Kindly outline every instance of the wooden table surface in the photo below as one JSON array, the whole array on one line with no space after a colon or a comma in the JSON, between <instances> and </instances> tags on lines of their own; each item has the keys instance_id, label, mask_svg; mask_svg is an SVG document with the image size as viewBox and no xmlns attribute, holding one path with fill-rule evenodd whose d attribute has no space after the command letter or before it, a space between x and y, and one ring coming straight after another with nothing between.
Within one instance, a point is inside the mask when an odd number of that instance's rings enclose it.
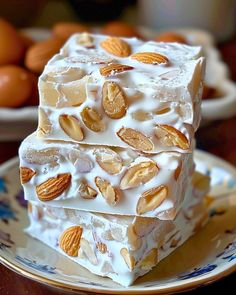
<instances>
[{"instance_id":1,"label":"wooden table surface","mask_svg":"<svg viewBox=\"0 0 236 295\"><path fill-rule=\"evenodd\" d=\"M208 151L221 157L235 165L236 165L236 115L235 117L222 121L214 122L198 131L197 136L198 147ZM15 273L0 265L0 295L24 295L28 294L33 295L46 295L65 294L64 291L52 288L33 281L23 277ZM235 273L217 282L193 291L189 291L188 294L196 295L199 294L211 294L217 292L219 289L228 290L228 293L236 294L236 273ZM231 71L232 80L236 81L236 37L232 40L219 46L219 48L225 61L228 65ZM5 161L16 155L20 142L0 142L0 163Z\"/></svg>"}]
</instances>

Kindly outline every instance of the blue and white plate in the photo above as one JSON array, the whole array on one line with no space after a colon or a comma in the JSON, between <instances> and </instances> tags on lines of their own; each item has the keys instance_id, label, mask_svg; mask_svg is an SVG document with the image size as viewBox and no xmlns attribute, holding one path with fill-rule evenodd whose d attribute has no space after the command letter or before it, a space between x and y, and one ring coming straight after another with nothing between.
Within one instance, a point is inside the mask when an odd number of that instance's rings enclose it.
<instances>
[{"instance_id":1,"label":"blue and white plate","mask_svg":"<svg viewBox=\"0 0 236 295\"><path fill-rule=\"evenodd\" d=\"M137 280L133 286L126 288L119 285L106 278L99 277L90 273L85 269L57 253L40 242L27 236L23 230L28 224L26 205L19 180L18 165L18 159L14 158L0 167L0 261L9 268L31 279L53 286L60 287L65 289L87 291L98 293L127 294L172 293L194 288L215 281L236 270L236 170L225 162L207 153L196 151L195 156L198 169L212 177L212 190L210 195L214 197L210 211L211 218L207 226L159 264L152 272Z\"/></svg>"}]
</instances>

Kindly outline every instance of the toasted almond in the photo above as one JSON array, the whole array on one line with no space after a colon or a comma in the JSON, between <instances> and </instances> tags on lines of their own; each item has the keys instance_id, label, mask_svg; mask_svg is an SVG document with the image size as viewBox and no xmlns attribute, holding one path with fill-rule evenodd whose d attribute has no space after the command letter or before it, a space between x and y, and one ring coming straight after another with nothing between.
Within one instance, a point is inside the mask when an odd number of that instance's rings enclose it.
<instances>
[{"instance_id":1,"label":"toasted almond","mask_svg":"<svg viewBox=\"0 0 236 295\"><path fill-rule=\"evenodd\" d=\"M144 192L140 198L137 204L136 212L140 215L153 210L155 209L162 204L162 203L166 198L168 194L168 189L166 186L162 185L159 186L151 189L150 189Z\"/></svg>"},{"instance_id":2,"label":"toasted almond","mask_svg":"<svg viewBox=\"0 0 236 295\"><path fill-rule=\"evenodd\" d=\"M128 250L126 248L122 248L120 251L120 253L123 258L124 259L126 264L131 271L134 269L135 265L135 261L134 257L130 255Z\"/></svg>"},{"instance_id":3,"label":"toasted almond","mask_svg":"<svg viewBox=\"0 0 236 295\"><path fill-rule=\"evenodd\" d=\"M156 176L159 170L158 166L154 162L150 161L146 161L135 165L131 167L127 170L126 171L121 180L120 184L120 188L123 190L132 188L137 187L148 182L149 181L155 176Z\"/></svg>"},{"instance_id":4,"label":"toasted almond","mask_svg":"<svg viewBox=\"0 0 236 295\"><path fill-rule=\"evenodd\" d=\"M113 187L111 185L107 180L103 179L100 177L96 177L95 180L95 182L99 190L105 199L108 204L112 206L115 206L119 200L120 199L120 195L117 190Z\"/></svg>"},{"instance_id":5,"label":"toasted almond","mask_svg":"<svg viewBox=\"0 0 236 295\"><path fill-rule=\"evenodd\" d=\"M156 109L152 112L154 113L152 114L159 115L165 114L171 111L171 108L169 107L163 107L165 108Z\"/></svg>"},{"instance_id":6,"label":"toasted almond","mask_svg":"<svg viewBox=\"0 0 236 295\"><path fill-rule=\"evenodd\" d=\"M38 112L38 123L37 136L39 137L43 137L48 134L50 134L50 133L52 129L52 125L47 115L43 109L39 107Z\"/></svg>"},{"instance_id":7,"label":"toasted almond","mask_svg":"<svg viewBox=\"0 0 236 295\"><path fill-rule=\"evenodd\" d=\"M103 40L100 44L103 49L107 52L113 55L120 57L128 57L131 53L131 49L129 44L123 40L117 37L108 37L107 39Z\"/></svg>"},{"instance_id":8,"label":"toasted almond","mask_svg":"<svg viewBox=\"0 0 236 295\"><path fill-rule=\"evenodd\" d=\"M98 261L94 251L93 250L90 244L86 239L82 238L81 237L80 245L83 252L91 263L94 265L97 265L98 263Z\"/></svg>"},{"instance_id":9,"label":"toasted almond","mask_svg":"<svg viewBox=\"0 0 236 295\"><path fill-rule=\"evenodd\" d=\"M61 174L58 174L56 177L50 178L46 181L36 186L36 192L39 199L39 200L44 202L53 200L54 199L61 195L63 192L67 190L71 183L71 174L69 173L65 173Z\"/></svg>"},{"instance_id":10,"label":"toasted almond","mask_svg":"<svg viewBox=\"0 0 236 295\"><path fill-rule=\"evenodd\" d=\"M135 228L134 224L132 224L128 226L127 233L128 241L131 246L131 249L134 251L139 249L142 245L142 239L136 235Z\"/></svg>"},{"instance_id":11,"label":"toasted almond","mask_svg":"<svg viewBox=\"0 0 236 295\"><path fill-rule=\"evenodd\" d=\"M117 133L117 134L121 139L123 141L132 147L139 150L148 152L149 151L153 150L154 146L152 141L146 136L140 132L136 130L135 129L122 127Z\"/></svg>"},{"instance_id":12,"label":"toasted almond","mask_svg":"<svg viewBox=\"0 0 236 295\"><path fill-rule=\"evenodd\" d=\"M102 105L104 110L108 117L109 117L113 119L117 119L122 118L125 114L128 106L126 97L121 87L116 83L111 81L108 81L103 84L102 93Z\"/></svg>"},{"instance_id":13,"label":"toasted almond","mask_svg":"<svg viewBox=\"0 0 236 295\"><path fill-rule=\"evenodd\" d=\"M106 244L105 244L101 242L97 242L96 246L99 251L103 254L105 254L107 252L107 248Z\"/></svg>"},{"instance_id":14,"label":"toasted almond","mask_svg":"<svg viewBox=\"0 0 236 295\"><path fill-rule=\"evenodd\" d=\"M122 160L118 153L109 148L101 148L95 150L96 160L100 167L104 170L109 174L113 175L114 174L120 173L120 172L122 168Z\"/></svg>"},{"instance_id":15,"label":"toasted almond","mask_svg":"<svg viewBox=\"0 0 236 295\"><path fill-rule=\"evenodd\" d=\"M35 171L29 168L25 167L20 167L20 175L21 183L23 184L29 182L31 179L36 173Z\"/></svg>"},{"instance_id":16,"label":"toasted almond","mask_svg":"<svg viewBox=\"0 0 236 295\"><path fill-rule=\"evenodd\" d=\"M160 124L155 127L155 134L157 137L162 143L163 144L167 146L175 146L180 148L184 150L186 150L190 148L190 145L188 140L186 136L178 130L172 126L166 125L160 125Z\"/></svg>"},{"instance_id":17,"label":"toasted almond","mask_svg":"<svg viewBox=\"0 0 236 295\"><path fill-rule=\"evenodd\" d=\"M149 64L154 64L152 65L159 64L167 64L169 61L167 57L161 54L153 52L140 52L132 55L131 58L132 59L136 60L142 63Z\"/></svg>"},{"instance_id":18,"label":"toasted almond","mask_svg":"<svg viewBox=\"0 0 236 295\"><path fill-rule=\"evenodd\" d=\"M75 257L78 256L78 251L80 247L80 243L81 237L83 230L83 228L79 226L72 226L65 230L60 237L59 241L59 245L60 247L67 255Z\"/></svg>"},{"instance_id":19,"label":"toasted almond","mask_svg":"<svg viewBox=\"0 0 236 295\"><path fill-rule=\"evenodd\" d=\"M80 185L78 190L79 194L80 197L84 199L94 199L97 195L97 191L90 186L88 185L86 181L82 181Z\"/></svg>"},{"instance_id":20,"label":"toasted almond","mask_svg":"<svg viewBox=\"0 0 236 295\"><path fill-rule=\"evenodd\" d=\"M152 232L157 226L158 228L158 219L156 218L150 218L152 217L147 218L138 216L136 216L135 220L133 226L134 224L134 230L138 237L142 238L142 237L146 236Z\"/></svg>"},{"instance_id":21,"label":"toasted almond","mask_svg":"<svg viewBox=\"0 0 236 295\"><path fill-rule=\"evenodd\" d=\"M176 181L177 181L181 172L182 168L182 163L180 163L177 167L174 172L174 177Z\"/></svg>"},{"instance_id":22,"label":"toasted almond","mask_svg":"<svg viewBox=\"0 0 236 295\"><path fill-rule=\"evenodd\" d=\"M32 164L41 165L49 164L50 167L54 167L58 166L58 163L61 156L60 157L59 150L56 148L48 148L40 150L36 150L31 148L27 148L29 149L25 150L23 155L22 156L24 160L28 163Z\"/></svg>"},{"instance_id":23,"label":"toasted almond","mask_svg":"<svg viewBox=\"0 0 236 295\"><path fill-rule=\"evenodd\" d=\"M75 117L71 115L68 115L64 114L59 116L59 123L64 132L71 138L74 140L78 141L82 141L84 137L84 136L79 120Z\"/></svg>"},{"instance_id":24,"label":"toasted almond","mask_svg":"<svg viewBox=\"0 0 236 295\"><path fill-rule=\"evenodd\" d=\"M83 32L85 33L80 34L76 41L77 43L78 44L84 47L89 48L94 48L94 42L93 44L94 39L89 33Z\"/></svg>"},{"instance_id":25,"label":"toasted almond","mask_svg":"<svg viewBox=\"0 0 236 295\"><path fill-rule=\"evenodd\" d=\"M150 120L152 119L152 115L150 113L143 110L138 110L133 113L132 114L133 119L137 120L138 121L142 121L140 122Z\"/></svg>"},{"instance_id":26,"label":"toasted almond","mask_svg":"<svg viewBox=\"0 0 236 295\"><path fill-rule=\"evenodd\" d=\"M101 116L96 110L89 107L85 107L81 113L81 116L84 123L89 129L95 132L100 132L105 130L105 125L103 121Z\"/></svg>"},{"instance_id":27,"label":"toasted almond","mask_svg":"<svg viewBox=\"0 0 236 295\"><path fill-rule=\"evenodd\" d=\"M158 252L157 248L153 248L142 261L140 265L140 268L143 270L149 270L157 264L158 260Z\"/></svg>"},{"instance_id":28,"label":"toasted almond","mask_svg":"<svg viewBox=\"0 0 236 295\"><path fill-rule=\"evenodd\" d=\"M102 68L100 68L100 73L101 75L106 77L110 76L114 76L114 75L128 71L134 69L132 66L120 64L113 64L115 63L108 65Z\"/></svg>"}]
</instances>

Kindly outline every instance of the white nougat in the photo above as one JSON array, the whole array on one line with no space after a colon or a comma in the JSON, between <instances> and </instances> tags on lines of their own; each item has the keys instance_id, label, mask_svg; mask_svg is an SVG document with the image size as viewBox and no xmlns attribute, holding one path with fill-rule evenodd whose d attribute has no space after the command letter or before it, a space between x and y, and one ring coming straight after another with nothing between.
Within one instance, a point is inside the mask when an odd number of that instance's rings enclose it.
<instances>
[{"instance_id":1,"label":"white nougat","mask_svg":"<svg viewBox=\"0 0 236 295\"><path fill-rule=\"evenodd\" d=\"M157 154L145 154L131 149L115 148L104 146L96 146L76 144L75 143L46 141L36 137L35 133L24 140L19 151L21 176L26 200L41 202L52 206L63 207L94 212L127 215L136 215L150 217L156 217L160 219L174 219L183 202L187 188L191 185L191 179L194 169L193 154L170 152L165 152ZM31 177L24 180L24 174ZM64 184L63 180L69 182Z\"/></svg>"},{"instance_id":2,"label":"white nougat","mask_svg":"<svg viewBox=\"0 0 236 295\"><path fill-rule=\"evenodd\" d=\"M186 241L189 237L197 232L208 221L208 215L205 207L203 204L203 197L209 184L208 179L199 183L199 175L196 175L196 180L192 182L198 186L188 189L188 195L182 207L175 220L171 221L140 217L128 216L121 216L106 214L99 214L70 209L58 208L31 203L29 207L30 226L26 230L27 233L68 257L93 273L103 276L107 276L122 285L127 286L131 285L138 277L143 275L148 272L163 259ZM205 178L201 176L202 181ZM205 182L205 186L201 185Z\"/></svg>"},{"instance_id":3,"label":"white nougat","mask_svg":"<svg viewBox=\"0 0 236 295\"><path fill-rule=\"evenodd\" d=\"M151 153L166 151L188 152L192 150L194 133L199 125L200 119L200 110L204 64L201 48L175 43L159 43L152 41L144 42L135 38L113 38L101 35L78 34L71 37L58 54L50 60L39 80L39 87L40 99L38 135L44 138L54 140L74 141L86 144L116 146L126 148L131 148ZM91 41L90 46L85 42L86 38ZM122 51L122 46L127 46L126 51ZM162 59L157 58L161 55Z\"/></svg>"}]
</instances>

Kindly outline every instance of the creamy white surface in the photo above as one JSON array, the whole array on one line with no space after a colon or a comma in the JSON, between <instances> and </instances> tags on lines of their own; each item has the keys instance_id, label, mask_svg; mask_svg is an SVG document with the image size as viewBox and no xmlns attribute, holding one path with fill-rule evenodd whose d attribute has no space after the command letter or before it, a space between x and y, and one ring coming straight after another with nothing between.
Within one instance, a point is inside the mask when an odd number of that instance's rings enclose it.
<instances>
[{"instance_id":1,"label":"creamy white surface","mask_svg":"<svg viewBox=\"0 0 236 295\"><path fill-rule=\"evenodd\" d=\"M177 147L167 147L158 140L154 134L154 127L158 124L165 124L173 126L184 134L191 143L195 131L198 127L200 122L201 82L203 80L204 64L201 47L195 47L174 43L158 43L151 41L145 42L134 38L130 39L122 38L130 44L132 53L149 51L156 52L166 55L171 63L167 65L161 65L143 64L128 57L122 58L109 54L99 45L107 36L93 35L95 49L87 49L77 43L79 35L73 35L61 50L59 54L53 57L49 62L39 80L40 100L40 106L46 113L52 125L51 132L44 134L45 138L69 141L73 141L60 127L58 119L61 114L75 115L79 120L84 132L85 137L82 143L91 144L102 144L131 148L115 134L123 127L132 128L141 132L151 139L154 144L153 152L172 150L187 152ZM102 86L105 81L114 81L122 87L127 97L129 105L125 116L120 119L111 119L105 113L101 105ZM101 132L94 132L85 126L79 113L88 106L96 109L102 116L107 129ZM134 66L133 70L109 77L103 77L98 70L105 65L98 61L118 63ZM79 106L72 106L67 95L68 91L76 92L80 95L78 88L82 77L88 77L83 81L86 91L86 101ZM50 99L50 92L41 90L45 84L57 93L58 100L55 106L48 106L48 99ZM138 110L145 111L151 115L151 119L141 122L134 119L133 114ZM161 115L155 114L154 110L159 110L167 107L171 108L169 112ZM72 69L76 70L76 74L69 74ZM188 151L192 149L192 144Z\"/></svg>"},{"instance_id":2,"label":"creamy white surface","mask_svg":"<svg viewBox=\"0 0 236 295\"><path fill-rule=\"evenodd\" d=\"M98 214L76 210L59 208L55 208L48 206L43 206L37 203L33 203L33 210L29 215L31 224L25 231L30 235L38 239L62 254L66 255L58 245L59 238L63 231L71 226L78 225L83 228L82 238L85 238L89 243L96 256L97 262L93 264L80 248L78 257L68 257L86 268L90 271L98 275L107 276L122 285L127 286L131 285L137 277L142 276L153 268L141 269L140 263L154 247L158 249L158 259L157 263L166 257L179 246L185 242L195 232L194 228L201 222L205 223L207 219L205 207L201 205L203 196L206 192L189 189L187 197L181 210L174 221L161 221L157 219L149 219L137 217L119 216L103 214ZM133 224L139 231L139 238L141 242L138 249L133 250L128 238L128 227ZM120 253L121 248L127 248L131 256L135 258L136 264L132 271L129 269ZM101 242L106 244L108 250L104 255L96 249L96 242ZM171 246L174 240L179 240L176 247ZM144 227L141 220L146 222ZM41 217L39 218L38 212L41 212ZM105 268L106 263L109 267Z\"/></svg>"},{"instance_id":3,"label":"creamy white surface","mask_svg":"<svg viewBox=\"0 0 236 295\"><path fill-rule=\"evenodd\" d=\"M70 187L61 195L47 204L55 206L89 211L127 215L137 215L136 208L137 203L142 194L149 189L162 185L166 185L168 189L168 193L167 197L162 204L152 211L146 212L141 216L157 217L160 219L173 219L182 204L186 191L190 185L191 178L194 170L194 166L192 154L184 154L173 152L168 152L157 154L144 155L129 149L115 149L121 158L123 165L121 172L115 175L111 175L101 168L96 161L95 151L102 150L102 147L80 145L71 143L44 141L36 137L35 133L23 141L19 151L20 161L20 166L30 168L36 172L29 182L23 184L26 200L39 201L36 192L36 186L42 183L50 178L62 173L71 173L72 179ZM134 188L121 191L121 200L114 206L110 206L99 191L94 182L95 177L99 176L109 181L112 186L119 189L121 179L129 167L144 161L154 161L160 169L156 176L146 183ZM92 188L93 188L99 193L95 199L83 199L78 192L79 185L84 178ZM39 164L27 155L33 150L32 154L36 157L38 151L42 151L46 149L54 149L58 150L58 154L50 158L40 155L38 160L44 163ZM175 171L180 165L182 166L180 175L176 181L174 175ZM56 162L56 165L52 165L50 161Z\"/></svg>"}]
</instances>

